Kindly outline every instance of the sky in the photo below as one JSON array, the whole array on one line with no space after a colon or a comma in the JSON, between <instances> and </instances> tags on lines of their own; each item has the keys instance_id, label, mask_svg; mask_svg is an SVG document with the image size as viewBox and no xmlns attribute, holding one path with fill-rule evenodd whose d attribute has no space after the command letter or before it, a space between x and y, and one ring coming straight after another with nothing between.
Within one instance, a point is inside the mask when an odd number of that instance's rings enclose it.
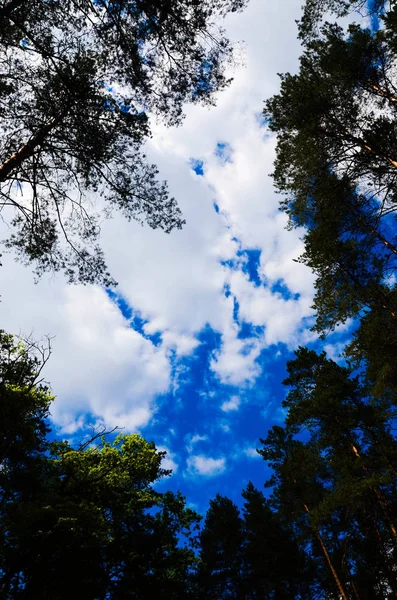
<instances>
[{"instance_id":1,"label":"sky","mask_svg":"<svg viewBox=\"0 0 397 600\"><path fill-rule=\"evenodd\" d=\"M2 295L0 306L2 327L10 332L40 339L47 334L52 337L53 353L44 374L57 398L52 407L52 423L55 434L80 442L90 425L120 426L124 432L139 432L168 453L163 465L174 472L161 486L182 490L191 506L204 513L210 499L219 491L241 504L240 493L250 479L261 489L270 471L255 450L271 425L283 423L284 413L281 404L286 392L281 383L285 375L285 365L298 345L324 346L331 357L336 358L349 334L346 328L330 336L322 345L311 330L314 276L306 267L293 261L302 253L302 231L286 231L286 216L278 210L279 197L274 191L270 177L276 142L262 117L263 101L278 91L278 73L297 71L300 51L295 20L299 18L301 0L252 0L242 14L229 15L224 24L228 36L236 43L237 58L231 86L217 97L216 107L187 106L183 126L169 129L156 122L146 150L183 210L186 226L167 235L116 216L102 223L101 241L111 273L120 284L112 291L96 286L68 286L62 276L44 276L36 285L31 271L15 263L13 255L3 254L0 275Z\"/></svg>"}]
</instances>

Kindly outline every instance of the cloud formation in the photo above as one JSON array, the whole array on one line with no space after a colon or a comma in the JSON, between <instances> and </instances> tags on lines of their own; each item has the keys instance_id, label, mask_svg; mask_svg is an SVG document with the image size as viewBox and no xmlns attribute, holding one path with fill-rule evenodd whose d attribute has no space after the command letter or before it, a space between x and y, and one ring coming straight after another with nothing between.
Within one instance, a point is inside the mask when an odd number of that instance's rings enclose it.
<instances>
[{"instance_id":1,"label":"cloud formation","mask_svg":"<svg viewBox=\"0 0 397 600\"><path fill-rule=\"evenodd\" d=\"M188 473L193 476L197 476L198 475L208 477L212 477L220 474L224 472L226 468L226 459L223 457L215 459L201 454L190 457L187 462L188 468Z\"/></svg>"},{"instance_id":2,"label":"cloud formation","mask_svg":"<svg viewBox=\"0 0 397 600\"><path fill-rule=\"evenodd\" d=\"M221 406L221 410L225 412L236 411L237 411L240 405L241 400L240 400L239 396L233 396L228 400L223 402Z\"/></svg>"},{"instance_id":3,"label":"cloud formation","mask_svg":"<svg viewBox=\"0 0 397 600\"><path fill-rule=\"evenodd\" d=\"M148 157L158 165L161 177L167 179L172 193L178 200L187 222L185 228L169 235L130 223L117 216L102 223L102 243L111 272L119 282L117 293L143 321L140 329L123 313L116 299L98 287L68 287L61 277L45 277L35 287L29 270L15 264L11 256L6 256L1 270L2 288L2 324L8 331L29 333L34 325L34 336L55 335L54 354L45 372L58 397L52 409L54 421L66 433L76 431L88 422L101 420L108 426L118 425L134 430L147 426L156 414L158 398L172 389L179 361L198 350L200 332L209 327L220 335L220 344L210 357L210 369L221 385L234 388L230 398L220 406L224 413L237 411L239 392L252 387L262 371L261 355L270 345L285 344L290 348L311 338L307 328L311 313L313 277L305 267L292 262L303 250L299 232L285 232L286 219L278 210L278 200L269 177L274 155L274 142L260 116L263 100L278 89L277 73L295 67L299 50L294 21L299 15L301 0L287 0L282 3L266 3L261 0L251 0L246 12L228 17L226 28L233 40L242 41L241 57L246 66L235 68L233 84L217 98L217 106L209 109L197 106L187 107L185 123L177 130L154 124L154 135L147 147ZM223 469L223 461L199 455L190 461L196 471ZM286 38L289 42L288 52L283 51Z\"/></svg>"}]
</instances>

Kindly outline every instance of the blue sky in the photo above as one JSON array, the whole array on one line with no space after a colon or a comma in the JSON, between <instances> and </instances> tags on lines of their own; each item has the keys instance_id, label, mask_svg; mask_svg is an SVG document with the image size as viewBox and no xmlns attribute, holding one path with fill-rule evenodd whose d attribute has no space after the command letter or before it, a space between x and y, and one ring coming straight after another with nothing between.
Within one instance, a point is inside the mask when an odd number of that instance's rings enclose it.
<instances>
[{"instance_id":1,"label":"blue sky","mask_svg":"<svg viewBox=\"0 0 397 600\"><path fill-rule=\"evenodd\" d=\"M166 235L116 217L102 222L101 242L110 270L120 285L113 291L94 286L68 286L61 277L44 277L36 286L30 271L15 263L11 255L2 256L2 326L9 331L39 338L47 334L53 336L53 355L44 372L57 397L52 410L53 426L58 435L81 441L89 424L125 427L124 431L138 431L168 452L166 465L174 470L173 476L161 485L181 490L201 513L217 491L239 501L241 491L249 479L261 487L269 472L254 450L271 425L283 421L281 403L285 395L281 382L285 375L285 364L298 345L322 346L310 329L312 321L313 274L294 260L302 251L301 231L286 231L286 218L278 209L279 197L275 194L269 174L272 170L275 142L261 115L264 100L278 90L278 72L296 71L300 49L296 36L295 19L299 18L301 0L284 0L276 3L252 0L244 14L230 15L224 24L228 34L236 43L236 63L232 68L233 84L218 97L216 107L187 106L183 125L175 130L153 122L153 136L145 150L178 201L187 223L183 230ZM337 356L349 334L349 325L323 343L331 356Z\"/></svg>"}]
</instances>

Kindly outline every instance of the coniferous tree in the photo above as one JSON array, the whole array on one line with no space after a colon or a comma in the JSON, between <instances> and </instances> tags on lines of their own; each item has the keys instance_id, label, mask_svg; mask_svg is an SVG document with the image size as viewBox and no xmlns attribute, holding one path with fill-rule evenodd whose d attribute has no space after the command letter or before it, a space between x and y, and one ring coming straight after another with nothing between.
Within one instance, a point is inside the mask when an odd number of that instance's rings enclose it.
<instances>
[{"instance_id":1,"label":"coniferous tree","mask_svg":"<svg viewBox=\"0 0 397 600\"><path fill-rule=\"evenodd\" d=\"M272 502L280 514L288 520L297 535L309 542L305 550L313 558L323 563L317 583L324 594L338 593L343 598L364 599L397 598L396 557L397 544L396 533L396 459L397 445L392 429L395 414L390 399L368 396L361 382L361 374L354 376L348 368L339 365L320 354L302 348L297 351L297 358L287 364L289 376L284 383L291 387L283 406L288 409L286 428L274 427L263 442L264 448L260 452L273 468L274 474L269 483L273 487Z\"/></svg>"},{"instance_id":2,"label":"coniferous tree","mask_svg":"<svg viewBox=\"0 0 397 600\"><path fill-rule=\"evenodd\" d=\"M397 316L394 273L396 269L397 251L395 223L397 167L395 140L396 118L395 41L395 23L389 13L385 18L386 28L374 34L357 26L351 26L346 37L340 27L328 24L323 27L321 36L309 42L304 50L299 74L282 76L281 93L268 101L265 112L271 127L278 135L277 155L274 174L275 184L286 197L280 204L290 217L290 226L306 226L305 251L300 259L317 273L315 305L317 312L317 330L323 333L352 316L361 316L370 310L385 311L395 320Z\"/></svg>"},{"instance_id":3,"label":"coniferous tree","mask_svg":"<svg viewBox=\"0 0 397 600\"><path fill-rule=\"evenodd\" d=\"M295 438L295 429L273 426L265 439L260 441L264 446L259 452L273 469L273 474L266 485L273 488L271 500L274 507L292 528L297 539L301 540L303 550L315 561L317 576L313 583L318 589L320 597L342 598L348 600L349 596L347 583L340 563L341 545L339 538L334 536L335 524L328 519L319 519L314 511L327 496L330 481L332 477L330 467L314 443L305 443ZM338 514L333 520L338 520Z\"/></svg>"},{"instance_id":4,"label":"coniferous tree","mask_svg":"<svg viewBox=\"0 0 397 600\"><path fill-rule=\"evenodd\" d=\"M324 16L332 15L338 17L342 17L357 11L360 16L374 17L378 18L383 16L386 3L384 0L306 0L302 7L303 13L299 25L299 35L303 40L307 40L313 37L317 34Z\"/></svg>"},{"instance_id":5,"label":"coniferous tree","mask_svg":"<svg viewBox=\"0 0 397 600\"><path fill-rule=\"evenodd\" d=\"M397 334L393 318L386 311L371 311L361 319L359 328L355 331L353 338L346 349L345 353L351 363L360 373L364 384L372 397L386 399L395 404L397 400Z\"/></svg>"},{"instance_id":6,"label":"coniferous tree","mask_svg":"<svg viewBox=\"0 0 397 600\"><path fill-rule=\"evenodd\" d=\"M200 535L200 563L198 576L199 586L199 598L210 600L223 599L244 599L243 576L243 555L242 551L243 537L243 523L237 506L228 498L218 494L210 503Z\"/></svg>"},{"instance_id":7,"label":"coniferous tree","mask_svg":"<svg viewBox=\"0 0 397 600\"><path fill-rule=\"evenodd\" d=\"M158 181L156 168L147 161L141 149L150 134L149 115L171 125L180 124L184 102L213 103L214 94L229 84L224 69L232 54L231 45L215 24L216 18L243 7L246 0L159 0L140 0L113 2L101 0L9 1L0 5L0 205L14 228L6 243L23 262L31 263L39 274L46 270L64 271L70 281L112 283L101 250L96 243L99 232L99 222L90 208L95 195L104 198L99 210L106 215L115 207L128 219L135 219L168 232L184 224L180 210L164 184Z\"/></svg>"},{"instance_id":8,"label":"coniferous tree","mask_svg":"<svg viewBox=\"0 0 397 600\"><path fill-rule=\"evenodd\" d=\"M278 514L272 510L263 493L256 489L250 482L242 493L244 499L243 520L244 541L243 542L245 595L246 600L287 600L293 598L310 598L310 581L307 562L291 532L283 523Z\"/></svg>"},{"instance_id":9,"label":"coniferous tree","mask_svg":"<svg viewBox=\"0 0 397 600\"><path fill-rule=\"evenodd\" d=\"M346 366L339 365L322 354L300 348L294 361L288 363L288 377L284 383L291 387L283 406L288 409L286 428L272 427L260 452L273 468L271 504L290 524L298 538L307 541L303 551L320 565L314 585L327 597L361 600L366 599L397 598L397 568L396 441L394 431L396 392L395 376L397 311L395 274L397 266L396 215L397 150L395 146L397 83L395 78L397 15L395 6L383 15L384 27L374 32L352 24L346 33L337 25L324 24L318 35L317 25L326 9L340 14L359 6L357 2L334 3L311 0L306 3L299 34L306 43L298 74L282 76L281 93L267 102L265 113L278 137L274 179L279 191L285 195L280 207L290 216L290 227L304 226L305 250L299 260L313 269L316 275L315 288L316 330L324 336L337 325L353 317L357 326L345 352ZM382 14L384 2L371 4L375 13Z\"/></svg>"},{"instance_id":10,"label":"coniferous tree","mask_svg":"<svg viewBox=\"0 0 397 600\"><path fill-rule=\"evenodd\" d=\"M354 545L362 543L363 535L371 535L383 560L382 571L391 588L397 593L397 585L394 574L389 567L395 562L397 545L396 528L396 507L394 499L396 490L396 442L391 433L392 421L394 414L389 402L383 402L366 397L359 385L358 378L352 377L349 370L326 358L324 353L320 355L302 348L298 352L295 360L288 363L289 376L284 383L292 387L283 406L290 408L286 424L303 427L310 432L310 439L327 458L331 466L332 486L317 509L318 514L325 515L342 507L348 516L346 536L354 552ZM348 568L348 553L346 552L345 568ZM356 563L353 570L360 576ZM377 563L382 562L378 557Z\"/></svg>"}]
</instances>

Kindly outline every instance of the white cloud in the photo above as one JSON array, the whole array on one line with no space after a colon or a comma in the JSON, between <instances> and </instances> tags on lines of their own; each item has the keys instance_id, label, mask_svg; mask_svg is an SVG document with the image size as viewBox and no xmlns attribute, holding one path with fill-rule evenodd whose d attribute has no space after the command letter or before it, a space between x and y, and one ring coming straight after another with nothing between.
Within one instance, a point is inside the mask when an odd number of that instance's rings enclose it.
<instances>
[{"instance_id":1,"label":"white cloud","mask_svg":"<svg viewBox=\"0 0 397 600\"><path fill-rule=\"evenodd\" d=\"M82 415L90 414L93 419L100 418L109 428L118 425L132 431L147 424L155 408L154 398L168 389L170 382L170 365L164 348L157 348L130 327L117 308L110 300L104 291L94 285L90 287L57 285L50 281L36 287L19 266L13 266L13 273L8 268L2 273L7 289L12 289L11 282L4 275L21 277L18 281L19 295L4 293L1 306L6 317L3 321L9 331L26 333L32 331L32 335L39 337L47 333L57 335L53 341L53 354L47 366L45 375L50 381L57 398L51 409L54 420L65 433L72 433L86 422ZM30 323L36 324L33 331ZM45 286L47 294L43 294ZM51 307L49 299L54 303Z\"/></svg>"},{"instance_id":2,"label":"white cloud","mask_svg":"<svg viewBox=\"0 0 397 600\"><path fill-rule=\"evenodd\" d=\"M188 470L189 475L198 475L210 477L221 474L225 471L226 467L226 459L223 457L215 459L201 454L201 455L192 456L187 460Z\"/></svg>"},{"instance_id":3,"label":"white cloud","mask_svg":"<svg viewBox=\"0 0 397 600\"><path fill-rule=\"evenodd\" d=\"M246 447L243 451L244 454L249 458L260 458L260 456L257 451L256 447Z\"/></svg>"},{"instance_id":4,"label":"white cloud","mask_svg":"<svg viewBox=\"0 0 397 600\"><path fill-rule=\"evenodd\" d=\"M232 448L230 453L229 458L233 463L238 463L243 460L261 458L257 451L257 446L253 446L251 442L247 444L237 444Z\"/></svg>"},{"instance_id":5,"label":"white cloud","mask_svg":"<svg viewBox=\"0 0 397 600\"><path fill-rule=\"evenodd\" d=\"M230 425L224 422L220 422L218 427L226 433L230 433L231 432L231 428Z\"/></svg>"},{"instance_id":6,"label":"white cloud","mask_svg":"<svg viewBox=\"0 0 397 600\"><path fill-rule=\"evenodd\" d=\"M190 443L193 445L201 441L206 441L208 440L208 436L206 435L202 435L196 434L192 436Z\"/></svg>"},{"instance_id":7,"label":"white cloud","mask_svg":"<svg viewBox=\"0 0 397 600\"><path fill-rule=\"evenodd\" d=\"M325 345L323 349L327 354L327 358L339 363L342 363L346 360L341 356L346 347L346 342L340 342L336 343L330 343Z\"/></svg>"},{"instance_id":8,"label":"white cloud","mask_svg":"<svg viewBox=\"0 0 397 600\"><path fill-rule=\"evenodd\" d=\"M313 278L308 269L292 261L302 252L300 232L285 232L286 217L278 212L278 199L268 175L272 170L275 140L259 127L257 116L261 112L264 99L277 91L279 83L277 73L296 68L299 50L295 21L299 16L301 0L287 0L277 3L251 0L245 13L228 16L226 27L233 40L244 40L245 67L235 70L232 86L220 95L215 108L189 106L183 126L177 130L155 124L153 139L146 145L149 159L158 164L161 177L168 180L171 193L177 198L187 221L185 228L168 235L117 217L103 223L101 240L111 272L119 282L119 291L130 305L147 321L143 331L147 334L161 333L162 343L157 347L130 326L102 289L95 287L67 287L62 277L45 278L35 287L30 272L15 264L10 256L5 256L0 274L2 293L2 326L15 333L33 331L37 337L47 334L55 335L54 354L45 373L58 397L53 408L54 420L66 431L73 431L84 422L84 415L90 413L110 426L120 425L133 430L147 424L156 410L156 397L169 389L171 381L171 353L185 357L197 348L197 333L208 324L221 334L222 345L210 364L222 382L237 386L251 385L261 370L257 360L264 347L281 342L292 346L309 340L305 320L310 314ZM267 287L256 287L241 270L233 270L221 262L235 259L241 247L259 249L261 253L259 272ZM223 295L227 284L240 305L239 318L265 328L262 336L244 340L238 338L239 330L233 318L233 298ZM221 140L233 148L232 163L219 161L213 152ZM270 292L273 284L281 280L300 298L286 301L280 294ZM191 157L204 160L205 176L200 178L190 168ZM219 215L213 208L214 200L221 210ZM213 459L221 469L222 459Z\"/></svg>"},{"instance_id":9,"label":"white cloud","mask_svg":"<svg viewBox=\"0 0 397 600\"><path fill-rule=\"evenodd\" d=\"M200 442L204 442L208 441L208 435L203 435L195 434L191 436L187 436L186 450L190 453L192 452L195 445Z\"/></svg>"},{"instance_id":10,"label":"white cloud","mask_svg":"<svg viewBox=\"0 0 397 600\"><path fill-rule=\"evenodd\" d=\"M239 397L240 396L233 396L227 401L223 402L221 406L221 410L225 412L236 411L237 411L240 405L241 401Z\"/></svg>"}]
</instances>

